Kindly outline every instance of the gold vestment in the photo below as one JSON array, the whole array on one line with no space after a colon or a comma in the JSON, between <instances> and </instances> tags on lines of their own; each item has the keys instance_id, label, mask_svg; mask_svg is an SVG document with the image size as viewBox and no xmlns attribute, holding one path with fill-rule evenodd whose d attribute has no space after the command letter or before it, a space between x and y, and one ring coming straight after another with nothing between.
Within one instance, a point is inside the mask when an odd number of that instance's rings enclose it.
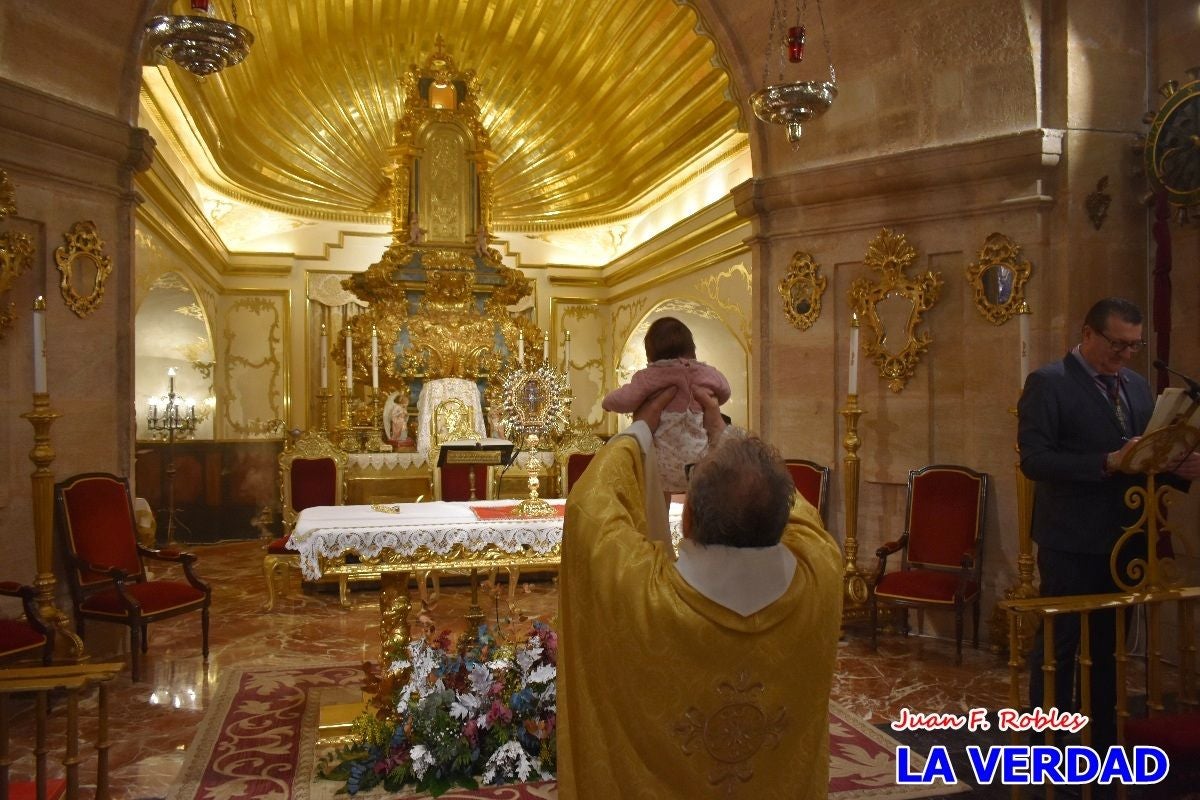
<instances>
[{"instance_id":1,"label":"gold vestment","mask_svg":"<svg viewBox=\"0 0 1200 800\"><path fill-rule=\"evenodd\" d=\"M558 666L558 777L560 798L622 798L824 798L828 780L828 703L840 626L842 565L838 547L822 527L816 509L798 497L782 541L797 559L793 580L781 598L746 618L704 596L681 578L668 547L645 539L644 458L634 437L620 435L601 450L572 491L566 512L560 580L560 646Z\"/></svg>"}]
</instances>

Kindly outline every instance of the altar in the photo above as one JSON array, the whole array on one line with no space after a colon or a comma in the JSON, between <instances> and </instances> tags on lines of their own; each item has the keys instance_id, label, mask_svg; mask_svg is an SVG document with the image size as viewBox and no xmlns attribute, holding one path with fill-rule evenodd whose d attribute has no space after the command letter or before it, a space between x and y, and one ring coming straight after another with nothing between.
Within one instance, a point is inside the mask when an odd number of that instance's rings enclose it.
<instances>
[{"instance_id":1,"label":"altar","mask_svg":"<svg viewBox=\"0 0 1200 800\"><path fill-rule=\"evenodd\" d=\"M408 584L410 574L426 570L515 568L520 569L557 569L561 558L564 500L550 500L557 515L543 518L526 518L510 515L516 503L504 501L405 503L388 506L316 506L301 511L287 546L299 552L302 571L306 580L316 580L325 575L380 575L381 665L387 665L408 648L410 600ZM673 503L669 516L673 540L679 539L682 505ZM477 596L473 590L471 614L479 613ZM356 555L359 563L347 563L346 555Z\"/></svg>"}]
</instances>

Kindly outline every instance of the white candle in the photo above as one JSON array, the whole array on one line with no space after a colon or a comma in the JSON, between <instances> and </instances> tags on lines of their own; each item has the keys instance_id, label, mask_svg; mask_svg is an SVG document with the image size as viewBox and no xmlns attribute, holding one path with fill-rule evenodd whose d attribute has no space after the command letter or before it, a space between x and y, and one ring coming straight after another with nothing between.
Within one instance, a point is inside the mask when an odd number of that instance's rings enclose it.
<instances>
[{"instance_id":1,"label":"white candle","mask_svg":"<svg viewBox=\"0 0 1200 800\"><path fill-rule=\"evenodd\" d=\"M168 369L169 390L169 394L174 396L175 388L175 379L176 371L174 367Z\"/></svg>"},{"instance_id":2,"label":"white candle","mask_svg":"<svg viewBox=\"0 0 1200 800\"><path fill-rule=\"evenodd\" d=\"M1030 371L1029 367L1030 347L1029 313L1027 309L1018 314L1019 328L1019 362L1020 366L1018 391L1023 391L1025 380Z\"/></svg>"},{"instance_id":3,"label":"white candle","mask_svg":"<svg viewBox=\"0 0 1200 800\"><path fill-rule=\"evenodd\" d=\"M848 374L848 395L857 395L858 383L859 329L857 315L852 313Z\"/></svg>"},{"instance_id":4,"label":"white candle","mask_svg":"<svg viewBox=\"0 0 1200 800\"><path fill-rule=\"evenodd\" d=\"M345 348L346 362L345 366L346 376L346 387L348 391L353 388L353 367L352 344L351 328L347 325L345 329Z\"/></svg>"},{"instance_id":5,"label":"white candle","mask_svg":"<svg viewBox=\"0 0 1200 800\"><path fill-rule=\"evenodd\" d=\"M564 355L564 372L569 372L571 363L570 356L571 334L570 330L565 332Z\"/></svg>"},{"instance_id":6,"label":"white candle","mask_svg":"<svg viewBox=\"0 0 1200 800\"><path fill-rule=\"evenodd\" d=\"M549 348L549 331L544 332L543 347L543 362L548 362Z\"/></svg>"},{"instance_id":7,"label":"white candle","mask_svg":"<svg viewBox=\"0 0 1200 800\"><path fill-rule=\"evenodd\" d=\"M320 350L319 354L320 374L320 386L321 390L325 390L328 385L328 338L326 329L323 323L320 338Z\"/></svg>"},{"instance_id":8,"label":"white candle","mask_svg":"<svg viewBox=\"0 0 1200 800\"><path fill-rule=\"evenodd\" d=\"M523 331L520 331L518 339L518 363L523 365L524 361L524 342Z\"/></svg>"},{"instance_id":9,"label":"white candle","mask_svg":"<svg viewBox=\"0 0 1200 800\"><path fill-rule=\"evenodd\" d=\"M378 339L376 326L372 325L371 349L372 371L372 389L378 389Z\"/></svg>"},{"instance_id":10,"label":"white candle","mask_svg":"<svg viewBox=\"0 0 1200 800\"><path fill-rule=\"evenodd\" d=\"M43 296L38 296L34 304L33 317L33 355L34 377L34 392L38 394L47 394L47 370L45 332L45 302Z\"/></svg>"}]
</instances>

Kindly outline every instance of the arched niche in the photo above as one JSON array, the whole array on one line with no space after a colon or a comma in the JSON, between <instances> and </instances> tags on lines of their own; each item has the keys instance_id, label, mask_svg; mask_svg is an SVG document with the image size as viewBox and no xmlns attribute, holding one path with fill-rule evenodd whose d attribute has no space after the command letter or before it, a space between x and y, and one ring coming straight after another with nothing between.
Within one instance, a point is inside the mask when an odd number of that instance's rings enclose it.
<instances>
[{"instance_id":1,"label":"arched niche","mask_svg":"<svg viewBox=\"0 0 1200 800\"><path fill-rule=\"evenodd\" d=\"M194 439L214 439L215 394L213 385L215 358L209 319L193 288L180 273L168 272L158 278L152 285L137 311L135 319L135 399L137 418L137 438L143 439L155 438L146 425L150 403L156 404L161 415L168 390L168 370L175 368L175 389L184 414L194 405L196 424Z\"/></svg>"},{"instance_id":2,"label":"arched niche","mask_svg":"<svg viewBox=\"0 0 1200 800\"><path fill-rule=\"evenodd\" d=\"M681 299L667 299L654 306L632 330L621 348L616 370L616 385L626 384L634 372L647 366L644 344L645 332L654 321L663 317L674 317L687 325L692 332L698 359L720 370L728 380L731 388L731 398L721 409L739 426L748 427L749 355L745 347L714 309L697 301Z\"/></svg>"}]
</instances>

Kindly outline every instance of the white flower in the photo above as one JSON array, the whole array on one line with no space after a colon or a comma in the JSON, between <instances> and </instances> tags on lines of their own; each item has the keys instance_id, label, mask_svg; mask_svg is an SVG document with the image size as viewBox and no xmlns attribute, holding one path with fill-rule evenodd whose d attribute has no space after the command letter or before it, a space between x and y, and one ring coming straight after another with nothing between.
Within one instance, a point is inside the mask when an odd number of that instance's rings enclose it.
<instances>
[{"instance_id":1,"label":"white flower","mask_svg":"<svg viewBox=\"0 0 1200 800\"><path fill-rule=\"evenodd\" d=\"M543 649L540 645L539 641L536 637L532 637L526 647L526 648L517 653L516 658L517 663L523 673L528 672L532 665L536 663L542 656Z\"/></svg>"},{"instance_id":2,"label":"white flower","mask_svg":"<svg viewBox=\"0 0 1200 800\"><path fill-rule=\"evenodd\" d=\"M482 778L485 784L508 781L514 777L521 782L526 782L534 771L541 772L540 759L530 757L516 740L510 740L501 746L488 760Z\"/></svg>"},{"instance_id":3,"label":"white flower","mask_svg":"<svg viewBox=\"0 0 1200 800\"><path fill-rule=\"evenodd\" d=\"M544 684L554 680L556 675L556 668L554 665L546 664L538 667L529 674L526 679L525 684Z\"/></svg>"},{"instance_id":4,"label":"white flower","mask_svg":"<svg viewBox=\"0 0 1200 800\"><path fill-rule=\"evenodd\" d=\"M490 671L485 664L473 664L469 670L469 680L473 691L478 694L487 693L495 679Z\"/></svg>"},{"instance_id":5,"label":"white flower","mask_svg":"<svg viewBox=\"0 0 1200 800\"><path fill-rule=\"evenodd\" d=\"M450 712L451 716L457 719L465 719L469 716L478 711L481 705L480 698L476 695L465 693L457 693L456 698L451 705Z\"/></svg>"},{"instance_id":6,"label":"white flower","mask_svg":"<svg viewBox=\"0 0 1200 800\"><path fill-rule=\"evenodd\" d=\"M435 762L433 755L424 745L418 744L411 748L410 752L410 756L412 760L412 769L417 778L421 779L425 773Z\"/></svg>"}]
</instances>

